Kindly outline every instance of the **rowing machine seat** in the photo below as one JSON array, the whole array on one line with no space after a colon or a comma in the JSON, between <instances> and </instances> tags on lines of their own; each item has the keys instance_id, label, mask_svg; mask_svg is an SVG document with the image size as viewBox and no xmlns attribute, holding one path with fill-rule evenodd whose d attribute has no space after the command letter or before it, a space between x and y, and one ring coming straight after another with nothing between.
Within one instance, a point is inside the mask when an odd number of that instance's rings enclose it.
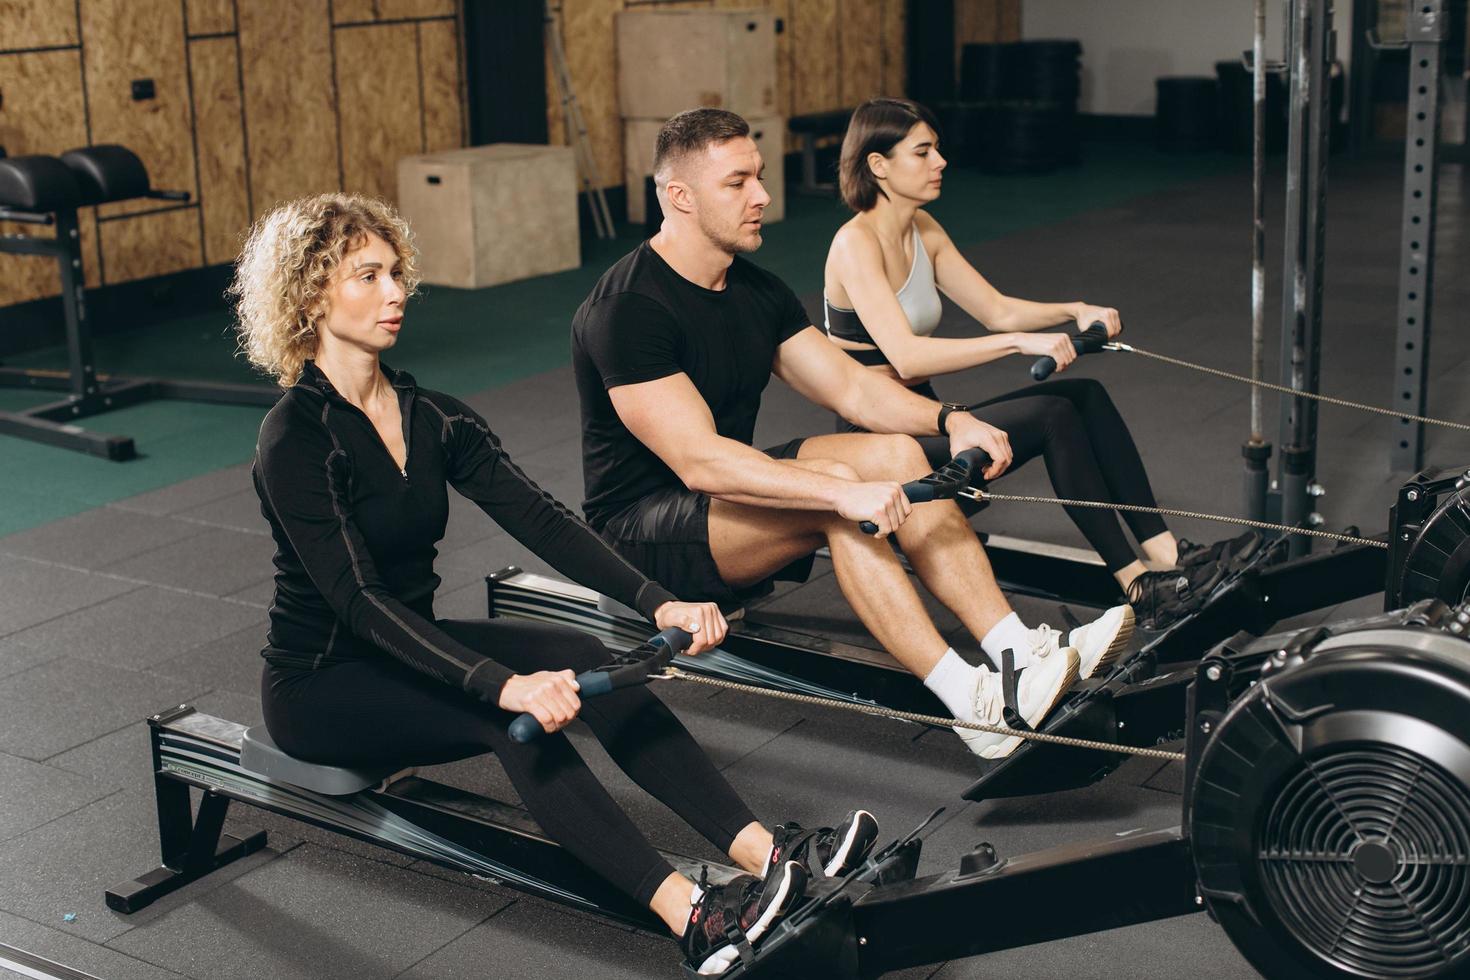
<instances>
[{"instance_id":1,"label":"rowing machine seat","mask_svg":"<svg viewBox=\"0 0 1470 980\"><path fill-rule=\"evenodd\" d=\"M287 754L276 745L263 724L248 728L242 737L240 763L245 770L272 780L287 783L327 795L346 796L379 784L398 771L398 767L387 766L361 769L315 764L295 758Z\"/></svg>"},{"instance_id":2,"label":"rowing machine seat","mask_svg":"<svg viewBox=\"0 0 1470 980\"><path fill-rule=\"evenodd\" d=\"M73 172L57 157L40 155L0 158L0 206L31 212L43 213L77 207L81 202L81 193Z\"/></svg>"},{"instance_id":3,"label":"rowing machine seat","mask_svg":"<svg viewBox=\"0 0 1470 980\"><path fill-rule=\"evenodd\" d=\"M146 167L137 155L121 145L105 144L71 150L62 155L61 160L74 174L85 204L90 205L150 196L151 187Z\"/></svg>"}]
</instances>

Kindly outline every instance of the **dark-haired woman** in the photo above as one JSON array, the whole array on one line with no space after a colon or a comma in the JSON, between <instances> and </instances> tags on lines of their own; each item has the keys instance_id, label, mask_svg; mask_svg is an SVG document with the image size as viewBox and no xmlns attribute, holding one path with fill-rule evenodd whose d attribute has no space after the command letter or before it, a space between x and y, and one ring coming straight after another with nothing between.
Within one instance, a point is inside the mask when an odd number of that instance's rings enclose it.
<instances>
[{"instance_id":1,"label":"dark-haired woman","mask_svg":"<svg viewBox=\"0 0 1470 980\"><path fill-rule=\"evenodd\" d=\"M828 337L860 361L937 400L929 378L963 370L1013 354L1054 357L1061 372L1076 358L1068 333L1039 331L1069 323L1081 328L1101 320L1111 338L1123 330L1118 310L1082 302L1040 303L1003 295L968 262L924 206L940 197L945 160L940 152L937 122L927 109L908 100L874 99L856 109L844 139L840 165L840 194L855 214L835 235L825 264L824 319ZM1015 456L1012 470L1033 457L1043 456L1056 494L1068 498L1157 506L1145 469L1126 424L1101 384L1090 379L1052 381L992 397L971 410L976 417L1007 432ZM1196 606L1225 569L1257 546L1253 534L1209 548L1180 543L1157 514L1123 513L1149 564L1138 558L1112 511L1068 507L1068 513L1121 586L1145 627L1161 628ZM941 291L987 330L970 338L932 337L941 315ZM936 464L948 455L944 439L920 440Z\"/></svg>"}]
</instances>

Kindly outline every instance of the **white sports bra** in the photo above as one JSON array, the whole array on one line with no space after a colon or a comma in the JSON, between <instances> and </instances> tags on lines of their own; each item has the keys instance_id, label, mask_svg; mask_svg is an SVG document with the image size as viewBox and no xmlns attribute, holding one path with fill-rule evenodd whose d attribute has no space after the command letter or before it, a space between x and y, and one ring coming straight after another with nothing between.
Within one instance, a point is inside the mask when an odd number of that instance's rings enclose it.
<instances>
[{"instance_id":1,"label":"white sports bra","mask_svg":"<svg viewBox=\"0 0 1470 980\"><path fill-rule=\"evenodd\" d=\"M913 231L914 243L914 257L907 279L897 292L896 297L905 314L912 332L919 337L933 334L941 318L942 304L937 287L932 263L924 247L919 231L916 226ZM875 343L855 311L832 305L824 295L824 325L829 336L857 343Z\"/></svg>"}]
</instances>

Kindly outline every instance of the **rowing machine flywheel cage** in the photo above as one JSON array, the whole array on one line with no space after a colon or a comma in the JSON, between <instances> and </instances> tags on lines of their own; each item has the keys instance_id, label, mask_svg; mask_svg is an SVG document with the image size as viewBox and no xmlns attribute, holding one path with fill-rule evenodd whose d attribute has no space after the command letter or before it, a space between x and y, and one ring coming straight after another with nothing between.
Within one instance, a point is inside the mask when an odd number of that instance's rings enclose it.
<instances>
[{"instance_id":1,"label":"rowing machine flywheel cage","mask_svg":"<svg viewBox=\"0 0 1470 980\"><path fill-rule=\"evenodd\" d=\"M1385 591L1385 609L1399 608L1424 598L1437 598L1452 605L1470 599L1470 474L1470 468L1464 466L1448 469L1430 469L1420 472L1401 488L1390 516L1391 535L1388 578Z\"/></svg>"},{"instance_id":2,"label":"rowing machine flywheel cage","mask_svg":"<svg viewBox=\"0 0 1470 980\"><path fill-rule=\"evenodd\" d=\"M1267 978L1449 978L1470 974L1470 643L1429 625L1395 625L1385 616L1380 622L1333 636L1319 629L1309 647L1281 655L1231 707L1204 744L1190 788L1189 829L1201 897L1247 959Z\"/></svg>"}]
</instances>

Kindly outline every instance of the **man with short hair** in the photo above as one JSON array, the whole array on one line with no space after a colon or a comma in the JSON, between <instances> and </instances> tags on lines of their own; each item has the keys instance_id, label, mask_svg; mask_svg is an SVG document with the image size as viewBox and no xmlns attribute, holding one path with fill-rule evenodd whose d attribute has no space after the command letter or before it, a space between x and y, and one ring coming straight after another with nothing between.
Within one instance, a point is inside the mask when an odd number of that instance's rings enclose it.
<instances>
[{"instance_id":1,"label":"man with short hair","mask_svg":"<svg viewBox=\"0 0 1470 980\"><path fill-rule=\"evenodd\" d=\"M1077 676L1110 664L1131 634L1131 608L1119 606L1066 638L1044 626L1028 631L1001 594L978 540L953 501L910 506L900 484L927 474L930 467L914 435L948 434L953 452L979 447L991 456L987 479L1002 473L1012 457L1004 432L861 367L814 328L795 294L777 277L739 256L760 247L762 213L770 199L761 182L762 160L743 118L722 109L694 109L671 119L659 134L654 166L658 197L666 216L659 233L609 268L573 319L573 358L583 423L585 510L589 523L645 573L690 599L719 601L725 609L770 591L774 577L805 579L816 548L828 545L842 592L873 636L962 720L999 725L1007 706L1032 726L1042 722ZM751 447L761 395L773 373L808 398L871 431L813 436L760 452ZM894 533L920 580L973 634L1000 670L967 664L940 635L885 537ZM959 729L971 750L989 759L1008 755L1020 739ZM876 537L860 532L863 519L879 526ZM1014 668L1016 683L1008 705L1006 677Z\"/></svg>"}]
</instances>

